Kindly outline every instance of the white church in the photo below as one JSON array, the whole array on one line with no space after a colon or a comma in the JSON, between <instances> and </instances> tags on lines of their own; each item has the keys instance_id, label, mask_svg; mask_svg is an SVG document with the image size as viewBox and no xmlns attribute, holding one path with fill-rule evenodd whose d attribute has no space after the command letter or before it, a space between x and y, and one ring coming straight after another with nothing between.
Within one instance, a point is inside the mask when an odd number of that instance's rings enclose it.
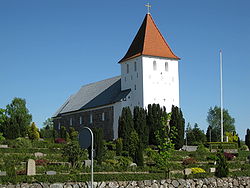
<instances>
[{"instance_id":1,"label":"white church","mask_svg":"<svg viewBox=\"0 0 250 188\"><path fill-rule=\"evenodd\" d=\"M77 130L84 126L92 128L102 128L105 140L112 140L118 138L118 120L123 108L128 106L132 109L136 106L147 108L148 104L156 103L166 107L166 111L170 113L172 105L179 106L179 84L178 61L181 59L175 55L158 29L150 13L147 13L133 41L124 57L119 62L121 69L121 76L111 78L82 86L78 92L69 97L65 103L57 110L53 117L54 126L56 130L60 130L61 126L65 126L66 128L73 127Z\"/></svg>"}]
</instances>

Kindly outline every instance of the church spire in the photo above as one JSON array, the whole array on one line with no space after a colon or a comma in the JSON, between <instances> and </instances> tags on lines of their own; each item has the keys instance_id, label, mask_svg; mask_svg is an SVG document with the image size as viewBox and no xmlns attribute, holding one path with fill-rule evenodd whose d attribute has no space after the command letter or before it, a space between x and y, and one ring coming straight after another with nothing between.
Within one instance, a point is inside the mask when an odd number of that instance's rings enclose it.
<instances>
[{"instance_id":1,"label":"church spire","mask_svg":"<svg viewBox=\"0 0 250 188\"><path fill-rule=\"evenodd\" d=\"M175 55L172 51L155 24L150 14L146 14L146 15L141 26L127 52L125 55L119 62L120 63L127 60L143 55L153 56L162 57L173 59L181 59Z\"/></svg>"}]
</instances>

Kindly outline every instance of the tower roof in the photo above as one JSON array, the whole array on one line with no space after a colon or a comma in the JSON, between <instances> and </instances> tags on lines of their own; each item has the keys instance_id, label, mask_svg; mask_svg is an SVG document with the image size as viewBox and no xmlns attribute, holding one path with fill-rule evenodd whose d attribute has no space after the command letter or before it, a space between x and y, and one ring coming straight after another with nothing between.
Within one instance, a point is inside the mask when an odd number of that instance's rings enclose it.
<instances>
[{"instance_id":1,"label":"tower roof","mask_svg":"<svg viewBox=\"0 0 250 188\"><path fill-rule=\"evenodd\" d=\"M150 14L146 14L146 15L141 26L128 50L126 54L119 62L120 63L127 60L143 55L155 56L168 58L173 59L181 59L175 55L172 51L160 32L153 20Z\"/></svg>"}]
</instances>

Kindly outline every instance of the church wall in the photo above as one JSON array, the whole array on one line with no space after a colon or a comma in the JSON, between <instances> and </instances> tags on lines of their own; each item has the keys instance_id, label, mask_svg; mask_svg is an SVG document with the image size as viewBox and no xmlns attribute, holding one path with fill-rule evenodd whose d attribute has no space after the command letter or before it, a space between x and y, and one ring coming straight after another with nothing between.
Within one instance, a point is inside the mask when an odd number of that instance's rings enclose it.
<instances>
[{"instance_id":1,"label":"church wall","mask_svg":"<svg viewBox=\"0 0 250 188\"><path fill-rule=\"evenodd\" d=\"M148 104L152 104L154 103L159 104L166 107L167 112L171 111L172 104L179 107L179 85L178 60L172 60L165 58L160 58L149 56L143 56L142 64L143 68L143 83L144 107L147 107ZM155 66L154 64L155 61Z\"/></svg>"},{"instance_id":2,"label":"church wall","mask_svg":"<svg viewBox=\"0 0 250 188\"><path fill-rule=\"evenodd\" d=\"M142 64L141 57L137 57L122 63L121 64L121 86L122 90L131 89L130 95L128 96L127 97L127 101L123 106L124 108L125 104L131 108L132 111L133 109L133 107L136 106L143 106L143 96L142 73L143 75L142 68ZM129 71L128 69L129 67Z\"/></svg>"},{"instance_id":3,"label":"church wall","mask_svg":"<svg viewBox=\"0 0 250 188\"><path fill-rule=\"evenodd\" d=\"M61 126L65 126L68 130L70 126L71 127L75 128L75 130L79 131L82 127L86 126L90 128L102 128L103 130L104 135L104 139L109 140L113 140L114 136L113 124L114 120L114 108L111 104L111 106L95 109L93 109L64 114L59 118L55 118L53 121L54 123L55 129L59 131ZM82 117L82 122L80 125L80 117ZM103 114L104 112L104 121L102 118ZM92 115L92 124L90 120ZM72 120L72 125L71 123Z\"/></svg>"}]
</instances>

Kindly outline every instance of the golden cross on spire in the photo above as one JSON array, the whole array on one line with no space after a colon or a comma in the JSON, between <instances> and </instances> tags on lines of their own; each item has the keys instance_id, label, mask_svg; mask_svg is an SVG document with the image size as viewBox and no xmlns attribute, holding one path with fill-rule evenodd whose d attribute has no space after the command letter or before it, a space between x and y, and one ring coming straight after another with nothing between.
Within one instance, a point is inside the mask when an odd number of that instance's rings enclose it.
<instances>
[{"instance_id":1,"label":"golden cross on spire","mask_svg":"<svg viewBox=\"0 0 250 188\"><path fill-rule=\"evenodd\" d=\"M148 14L150 14L150 10L151 6L148 2L145 6L148 8Z\"/></svg>"}]
</instances>

